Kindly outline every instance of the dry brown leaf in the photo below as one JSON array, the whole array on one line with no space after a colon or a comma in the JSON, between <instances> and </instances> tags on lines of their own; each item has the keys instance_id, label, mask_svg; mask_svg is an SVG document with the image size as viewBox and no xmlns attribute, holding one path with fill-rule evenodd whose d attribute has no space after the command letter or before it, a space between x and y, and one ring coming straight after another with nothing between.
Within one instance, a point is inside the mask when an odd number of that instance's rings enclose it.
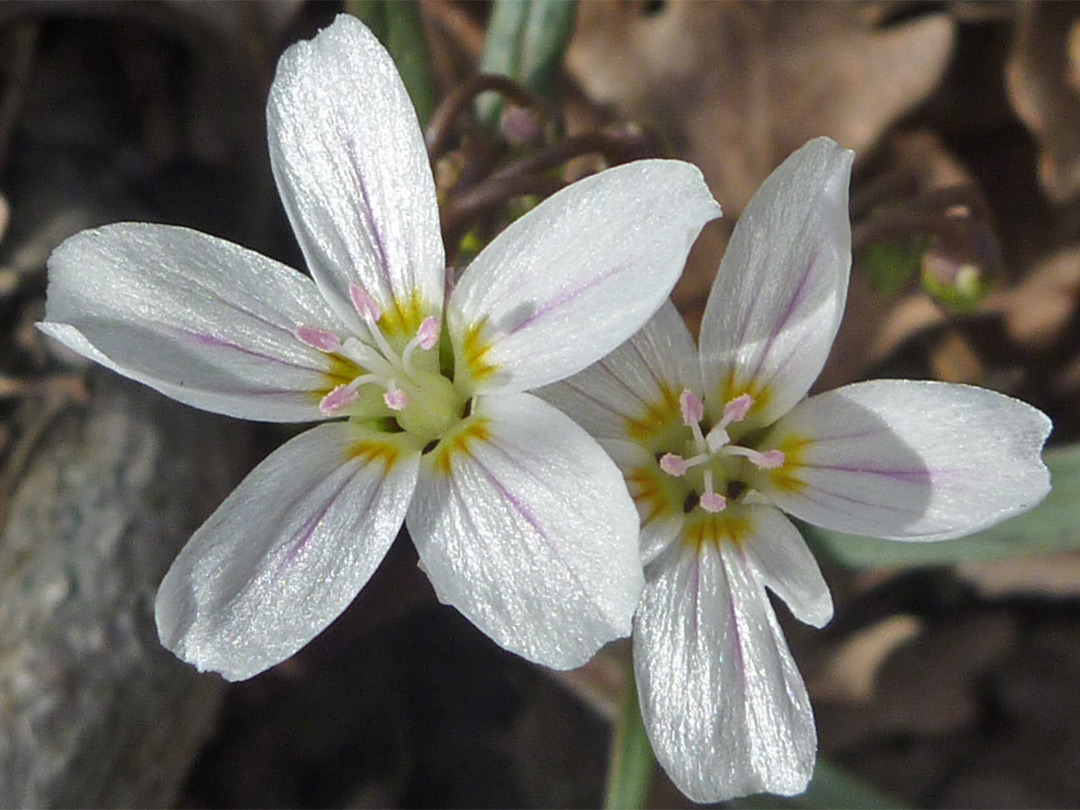
<instances>
[{"instance_id":1,"label":"dry brown leaf","mask_svg":"<svg viewBox=\"0 0 1080 810\"><path fill-rule=\"evenodd\" d=\"M983 671L1015 643L1017 635L1016 620L1005 611L970 614L947 623L927 627L924 632L895 648L879 666L871 699L861 703L824 699L812 690L824 750L831 751L865 744L868 740L894 734L939 735L953 731L975 721L979 711L979 700L975 686Z\"/></svg>"},{"instance_id":2,"label":"dry brown leaf","mask_svg":"<svg viewBox=\"0 0 1080 810\"><path fill-rule=\"evenodd\" d=\"M975 586L981 595L990 598L1023 594L1056 597L1074 597L1080 594L1080 552L1068 552L1060 554L1036 557L1021 557L1004 560L964 563L957 567L956 574L962 579Z\"/></svg>"},{"instance_id":3,"label":"dry brown leaf","mask_svg":"<svg viewBox=\"0 0 1080 810\"><path fill-rule=\"evenodd\" d=\"M983 378L985 370L970 342L960 332L951 331L931 350L929 360L935 379L945 382L975 384Z\"/></svg>"},{"instance_id":4,"label":"dry brown leaf","mask_svg":"<svg viewBox=\"0 0 1080 810\"><path fill-rule=\"evenodd\" d=\"M922 631L922 623L918 618L908 615L895 615L887 618L871 626L851 634L842 644L809 686L816 698L859 703L869 700L873 694L878 672L885 661L894 651L914 638Z\"/></svg>"},{"instance_id":5,"label":"dry brown leaf","mask_svg":"<svg viewBox=\"0 0 1080 810\"><path fill-rule=\"evenodd\" d=\"M1016 38L1006 69L1008 96L1016 112L1038 139L1041 150L1038 167L1039 180L1049 198L1059 204L1072 199L1080 192L1080 5L1060 2L1030 2L1021 4Z\"/></svg>"},{"instance_id":6,"label":"dry brown leaf","mask_svg":"<svg viewBox=\"0 0 1080 810\"><path fill-rule=\"evenodd\" d=\"M720 224L705 230L672 297L693 325L699 317L733 222L763 180L779 162L813 136L828 135L860 153L868 151L890 123L933 91L953 50L953 22L943 14L928 14L905 24L879 30L867 22L857 6L826 3L670 3L655 5L598 0L579 5L577 29L567 56L567 70L591 101L609 106L617 117L641 122L659 131L677 156L699 165L726 215Z\"/></svg>"},{"instance_id":7,"label":"dry brown leaf","mask_svg":"<svg viewBox=\"0 0 1080 810\"><path fill-rule=\"evenodd\" d=\"M867 23L854 5L826 3L666 3L652 16L642 11L652 6L606 1L580 4L578 26L566 61L571 74L594 101L612 105L620 116L651 124L670 138L678 155L701 166L713 190L729 213L738 213L773 167L808 139L826 134L859 153L869 150L890 122L927 96L940 79L952 49L954 24L943 14L929 14L902 25L878 30Z\"/></svg>"},{"instance_id":8,"label":"dry brown leaf","mask_svg":"<svg viewBox=\"0 0 1080 810\"><path fill-rule=\"evenodd\" d=\"M870 350L870 359L874 362L881 362L905 341L915 334L945 321L946 317L943 311L928 296L921 292L916 292L900 298L881 322Z\"/></svg>"},{"instance_id":9,"label":"dry brown leaf","mask_svg":"<svg viewBox=\"0 0 1080 810\"><path fill-rule=\"evenodd\" d=\"M988 311L1002 312L1010 338L1031 349L1046 348L1056 340L1074 312L1080 292L1080 247L1073 246L1054 253L1046 258L1018 285L994 295L986 302Z\"/></svg>"}]
</instances>

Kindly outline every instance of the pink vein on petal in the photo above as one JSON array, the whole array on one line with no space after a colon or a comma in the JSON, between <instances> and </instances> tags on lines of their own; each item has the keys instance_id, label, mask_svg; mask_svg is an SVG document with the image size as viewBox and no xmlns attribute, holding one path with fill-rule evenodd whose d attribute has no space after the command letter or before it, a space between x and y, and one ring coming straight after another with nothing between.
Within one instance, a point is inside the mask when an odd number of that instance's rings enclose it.
<instances>
[{"instance_id":1,"label":"pink vein on petal","mask_svg":"<svg viewBox=\"0 0 1080 810\"><path fill-rule=\"evenodd\" d=\"M303 365L277 356L264 353L251 348L240 345L218 336L186 329L179 329L180 334L201 345L233 350L239 353L289 367L296 368L307 371L320 372L318 368Z\"/></svg>"},{"instance_id":2,"label":"pink vein on petal","mask_svg":"<svg viewBox=\"0 0 1080 810\"><path fill-rule=\"evenodd\" d=\"M596 277L586 284L562 295L548 302L532 313L520 323L510 330L511 335L529 326L585 293L611 278L626 271L628 267L618 266Z\"/></svg>"},{"instance_id":3,"label":"pink vein on petal","mask_svg":"<svg viewBox=\"0 0 1080 810\"><path fill-rule=\"evenodd\" d=\"M860 475L885 477L899 481L906 481L914 483L932 483L938 476L948 474L949 470L941 470L934 473L926 469L881 469L844 465L801 463L800 468L853 474Z\"/></svg>"},{"instance_id":4,"label":"pink vein on petal","mask_svg":"<svg viewBox=\"0 0 1080 810\"><path fill-rule=\"evenodd\" d=\"M353 482L360 471L359 466L358 469L346 477L319 509L293 533L288 542L288 550L284 558L279 564L275 572L275 579L287 568L291 566L306 547L330 509L349 485ZM365 513L370 510L381 492L383 487L383 478L372 492L367 503L358 513Z\"/></svg>"},{"instance_id":5,"label":"pink vein on petal","mask_svg":"<svg viewBox=\"0 0 1080 810\"><path fill-rule=\"evenodd\" d=\"M578 572L566 559L560 547L542 526L540 522L524 502L506 488L494 474L473 455L473 461L481 472L507 501L536 531L556 556L560 560L576 582L583 588L583 592L587 592ZM498 452L511 464L521 471L535 479L535 474L504 449L493 442L489 442L488 447Z\"/></svg>"},{"instance_id":6,"label":"pink vein on petal","mask_svg":"<svg viewBox=\"0 0 1080 810\"><path fill-rule=\"evenodd\" d=\"M787 329L789 321L805 298L813 272L821 253L819 246L806 265L794 293L787 303L783 313L773 324L765 346L758 356L753 372L749 375L749 379L756 379L778 337ZM788 357L784 358L779 367L775 370L774 375L780 373L784 366L797 354L789 353ZM740 342L745 343L745 326L743 338ZM769 381L763 380L761 382L767 383Z\"/></svg>"}]
</instances>

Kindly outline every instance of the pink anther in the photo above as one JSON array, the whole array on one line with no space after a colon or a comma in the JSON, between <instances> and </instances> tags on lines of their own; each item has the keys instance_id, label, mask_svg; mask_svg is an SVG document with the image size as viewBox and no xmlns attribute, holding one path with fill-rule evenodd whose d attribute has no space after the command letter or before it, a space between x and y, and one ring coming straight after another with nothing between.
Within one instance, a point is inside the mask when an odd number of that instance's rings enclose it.
<instances>
[{"instance_id":1,"label":"pink anther","mask_svg":"<svg viewBox=\"0 0 1080 810\"><path fill-rule=\"evenodd\" d=\"M342 344L338 336L331 332L319 328L301 325L297 327L294 333L297 338L304 343L323 352L331 353L339 350Z\"/></svg>"},{"instance_id":2,"label":"pink anther","mask_svg":"<svg viewBox=\"0 0 1080 810\"><path fill-rule=\"evenodd\" d=\"M353 403L359 397L355 388L349 384L344 384L338 386L329 392L320 402L320 409L325 415L329 415L339 412Z\"/></svg>"},{"instance_id":3,"label":"pink anther","mask_svg":"<svg viewBox=\"0 0 1080 810\"><path fill-rule=\"evenodd\" d=\"M724 424L728 424L741 421L745 418L754 403L754 399L748 394L744 393L728 402L725 406L723 417Z\"/></svg>"},{"instance_id":4,"label":"pink anther","mask_svg":"<svg viewBox=\"0 0 1080 810\"><path fill-rule=\"evenodd\" d=\"M768 470L777 469L783 465L785 461L785 455L782 451L776 450L771 450L761 453L755 453L748 455L749 460L757 467Z\"/></svg>"},{"instance_id":5,"label":"pink anther","mask_svg":"<svg viewBox=\"0 0 1080 810\"><path fill-rule=\"evenodd\" d=\"M690 426L699 424L704 416L704 406L700 399L692 392L688 389L684 389L679 398L679 402L683 420L685 425Z\"/></svg>"},{"instance_id":6,"label":"pink anther","mask_svg":"<svg viewBox=\"0 0 1080 810\"><path fill-rule=\"evenodd\" d=\"M396 387L391 384L383 398L385 403L390 410L399 411L404 410L409 405L409 398L407 394L403 389Z\"/></svg>"},{"instance_id":7,"label":"pink anther","mask_svg":"<svg viewBox=\"0 0 1080 810\"><path fill-rule=\"evenodd\" d=\"M718 513L722 511L726 508L726 498L718 493L712 492L707 492L702 494L699 503L702 508L711 513Z\"/></svg>"},{"instance_id":8,"label":"pink anther","mask_svg":"<svg viewBox=\"0 0 1080 810\"><path fill-rule=\"evenodd\" d=\"M424 350L431 350L437 343L441 333L441 322L436 316L428 316L421 324L417 334L420 348Z\"/></svg>"},{"instance_id":9,"label":"pink anther","mask_svg":"<svg viewBox=\"0 0 1080 810\"><path fill-rule=\"evenodd\" d=\"M349 293L352 302L357 311L366 322L373 323L378 321L382 314L381 309L376 301L356 282L350 282L349 287Z\"/></svg>"},{"instance_id":10,"label":"pink anther","mask_svg":"<svg viewBox=\"0 0 1080 810\"><path fill-rule=\"evenodd\" d=\"M675 477L680 477L686 474L689 466L684 458L672 453L667 453L659 460L659 465L664 472Z\"/></svg>"}]
</instances>

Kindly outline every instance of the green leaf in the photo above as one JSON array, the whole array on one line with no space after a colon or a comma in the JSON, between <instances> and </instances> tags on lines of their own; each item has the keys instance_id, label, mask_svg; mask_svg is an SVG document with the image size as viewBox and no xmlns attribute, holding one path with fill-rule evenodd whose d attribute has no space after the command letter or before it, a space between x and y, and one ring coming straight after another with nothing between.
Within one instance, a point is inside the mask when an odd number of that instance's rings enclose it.
<instances>
[{"instance_id":1,"label":"green leaf","mask_svg":"<svg viewBox=\"0 0 1080 810\"><path fill-rule=\"evenodd\" d=\"M639 708L637 691L632 671L621 711L614 731L609 760L604 806L608 810L631 810L644 807L656 764Z\"/></svg>"},{"instance_id":2,"label":"green leaf","mask_svg":"<svg viewBox=\"0 0 1080 810\"><path fill-rule=\"evenodd\" d=\"M425 126L435 107L437 96L424 29L420 17L420 8L418 0L348 0L347 10L366 24L389 52L394 61L416 110L421 126Z\"/></svg>"},{"instance_id":3,"label":"green leaf","mask_svg":"<svg viewBox=\"0 0 1080 810\"><path fill-rule=\"evenodd\" d=\"M725 807L752 810L758 808L788 808L809 810L826 809L863 808L867 810L882 810L902 808L902 803L853 777L841 769L819 759L816 766L812 780L803 794L791 797L781 797L770 794L762 794L742 798L725 803Z\"/></svg>"},{"instance_id":4,"label":"green leaf","mask_svg":"<svg viewBox=\"0 0 1080 810\"><path fill-rule=\"evenodd\" d=\"M811 526L804 526L805 537L821 552L844 565L863 568L884 566L901 567L946 566L965 561L978 561L1061 552L1080 548L1080 444L1046 450L1044 460L1051 473L1052 488L1045 500L1031 511L968 537L938 542L909 542L887 541L839 533Z\"/></svg>"},{"instance_id":5,"label":"green leaf","mask_svg":"<svg viewBox=\"0 0 1080 810\"><path fill-rule=\"evenodd\" d=\"M562 62L573 31L576 13L576 0L495 0L489 20L484 51L480 65L480 72L502 75L517 81L529 90L553 101L557 100ZM481 123L490 130L498 127L502 110L502 100L494 93L484 93L477 99L477 107Z\"/></svg>"}]
</instances>

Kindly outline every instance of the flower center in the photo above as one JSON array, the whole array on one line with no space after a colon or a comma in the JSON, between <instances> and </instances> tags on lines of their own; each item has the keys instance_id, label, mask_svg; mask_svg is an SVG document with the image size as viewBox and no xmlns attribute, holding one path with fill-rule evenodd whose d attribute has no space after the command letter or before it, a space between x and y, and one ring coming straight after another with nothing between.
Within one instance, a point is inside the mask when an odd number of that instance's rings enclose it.
<instances>
[{"instance_id":1,"label":"flower center","mask_svg":"<svg viewBox=\"0 0 1080 810\"><path fill-rule=\"evenodd\" d=\"M692 471L700 472L700 486L697 505L709 513L718 513L726 508L728 485L735 480L736 464L741 458L760 469L776 469L783 465L785 458L784 453L778 450L759 451L748 447L733 444L726 429L730 424L744 420L754 402L750 395L744 394L729 401L725 406L722 419L704 434L701 426L704 416L704 405L690 390L684 390L680 396L679 401L683 422L692 432L692 445L690 457L668 452L659 459L659 466L668 475L679 478L687 477Z\"/></svg>"},{"instance_id":2,"label":"flower center","mask_svg":"<svg viewBox=\"0 0 1080 810\"><path fill-rule=\"evenodd\" d=\"M418 352L425 353L437 348L441 334L441 321L432 315L421 322L416 334L398 352L378 325L382 312L377 302L354 281L349 288L352 303L366 325L371 341L365 341L352 335L343 341L330 331L300 325L295 331L296 337L306 344L328 354L336 354L351 361L364 372L328 392L320 402L320 410L327 416L339 414L355 406L363 387L372 386L382 391L382 402L403 430L415 435L427 442L437 440L462 417L466 401L455 389L453 383L438 370L438 361L418 363Z\"/></svg>"}]
</instances>

